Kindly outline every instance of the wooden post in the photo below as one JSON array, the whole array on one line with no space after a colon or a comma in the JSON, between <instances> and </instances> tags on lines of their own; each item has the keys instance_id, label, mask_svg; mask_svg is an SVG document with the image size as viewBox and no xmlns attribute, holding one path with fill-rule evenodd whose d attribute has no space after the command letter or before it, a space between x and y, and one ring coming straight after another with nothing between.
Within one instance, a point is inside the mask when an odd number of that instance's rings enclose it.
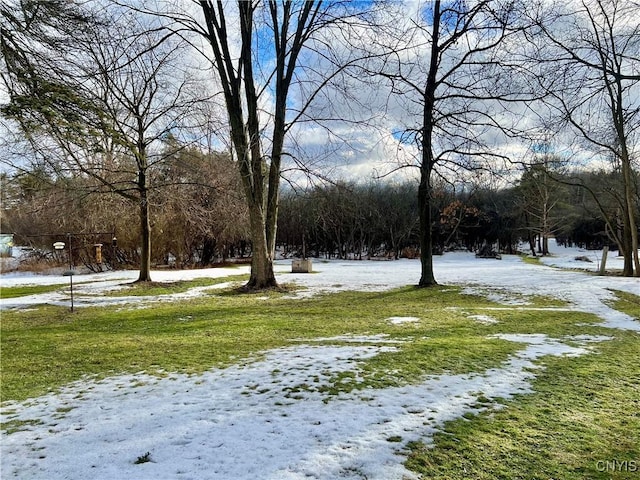
<instances>
[{"instance_id":1,"label":"wooden post","mask_svg":"<svg viewBox=\"0 0 640 480\"><path fill-rule=\"evenodd\" d=\"M605 272L607 257L609 248L608 246L604 246L602 252L601 264L600 265L599 275L605 275L606 271Z\"/></svg>"}]
</instances>

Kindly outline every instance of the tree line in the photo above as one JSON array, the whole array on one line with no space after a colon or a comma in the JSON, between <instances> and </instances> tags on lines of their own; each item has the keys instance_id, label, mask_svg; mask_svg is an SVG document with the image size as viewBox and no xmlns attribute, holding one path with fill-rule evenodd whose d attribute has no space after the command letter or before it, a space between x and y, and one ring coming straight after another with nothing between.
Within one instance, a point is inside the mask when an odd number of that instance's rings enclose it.
<instances>
[{"instance_id":1,"label":"tree line","mask_svg":"<svg viewBox=\"0 0 640 480\"><path fill-rule=\"evenodd\" d=\"M516 185L500 188L473 186L458 192L448 184L440 184L434 191L432 205L433 254L437 255L449 250L481 251L487 247L497 252L510 254L521 253L544 255L549 253L548 239L555 238L560 244L598 250L605 245L613 249L621 248L615 239L624 229L619 197L611 188L619 182L619 173L568 173L546 172L537 168L526 171ZM385 258L419 258L421 249L417 200L415 196L415 182L394 183L374 182L364 184L342 183L312 188L304 192L287 192L283 194L280 217L278 242L284 255L344 259ZM594 198L586 192L585 187L598 192L598 197ZM540 193L546 188L546 196Z\"/></svg>"},{"instance_id":2,"label":"tree line","mask_svg":"<svg viewBox=\"0 0 640 480\"><path fill-rule=\"evenodd\" d=\"M619 251L624 219L621 210L620 172L567 172L535 166L526 170L514 185L498 188L469 184L462 190L442 181L434 190L432 206L433 255L452 250L481 251L487 248L502 253L549 254L548 238L554 238L561 244L591 249L608 246ZM299 190L287 189L281 195L276 244L280 256L350 259L387 258L419 258L421 251L418 206L415 181L394 182L373 180L366 183L336 182ZM165 183L165 187L153 190L151 223L154 239L151 260L153 264L178 267L210 266L232 259L250 258L252 250L248 215L242 197L240 182L227 154L204 155L197 149L179 148L173 140L166 148L174 150L153 184ZM117 195L103 195L88 202L86 177L40 182L41 172L37 175L20 175L10 180L3 174L3 223L17 233L19 242L47 251L56 238L47 232L72 232L80 235L73 246L75 261L96 269L138 265L140 255L136 231L130 227L136 216L126 201ZM91 246L105 242L103 266L96 265ZM112 231L118 242L110 246Z\"/></svg>"},{"instance_id":3,"label":"tree line","mask_svg":"<svg viewBox=\"0 0 640 480\"><path fill-rule=\"evenodd\" d=\"M150 230L154 234L149 259L153 265L169 265L181 267L210 265L249 251L246 246L249 240L246 212L237 171L229 154L221 153L204 154L200 149L178 145L174 140L169 140L164 148L167 159L161 167L154 170L149 183L154 186L149 192ZM66 234L72 234L74 260L95 269L139 266L142 253L139 240L138 214L126 197L113 192L95 193L95 180L85 175L68 175L62 178L43 168L39 171L19 173L11 177L2 173L2 227L16 234L16 241L23 245L31 246L40 251L49 252L53 242L60 240L67 241ZM105 243L103 265L97 265L90 248L97 243ZM112 246L114 235L117 243Z\"/></svg>"}]
</instances>

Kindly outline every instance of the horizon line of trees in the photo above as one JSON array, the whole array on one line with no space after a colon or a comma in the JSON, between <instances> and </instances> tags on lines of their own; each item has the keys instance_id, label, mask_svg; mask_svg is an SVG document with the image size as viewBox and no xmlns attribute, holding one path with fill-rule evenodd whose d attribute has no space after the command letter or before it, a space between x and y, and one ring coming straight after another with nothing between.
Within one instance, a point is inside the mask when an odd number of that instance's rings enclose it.
<instances>
[{"instance_id":1,"label":"horizon line of trees","mask_svg":"<svg viewBox=\"0 0 640 480\"><path fill-rule=\"evenodd\" d=\"M206 154L196 148L178 145L174 139L168 139L165 149L166 161L151 174L148 196L150 234L153 240L149 253L149 266L170 264L178 266L206 265L237 254L236 248L243 248L249 236L245 220L246 206L243 201L237 171L229 154L215 152ZM68 233L78 235L73 254L75 260L95 269L139 265L144 252L140 249L138 213L127 198L114 192L96 194L94 180L91 176L79 174L57 175L43 166L37 171L21 172L13 176L0 174L2 196L1 229L16 234L16 242L48 253L54 240L65 240ZM106 248L103 256L104 266L96 265L89 252L93 243L112 242L106 235L92 235L92 231L113 233L117 239L117 248Z\"/></svg>"},{"instance_id":2,"label":"horizon line of trees","mask_svg":"<svg viewBox=\"0 0 640 480\"><path fill-rule=\"evenodd\" d=\"M601 249L604 245L620 251L616 238L623 229L623 216L615 196L600 196L602 211L598 210L593 199L577 181L603 193L606 188L616 184L618 173L590 172L555 174L553 179L550 174L528 170L515 185L498 189L478 186L456 192L452 186L443 183L435 187L432 202L433 255L438 255L450 250L464 250L475 252L490 250L506 254L527 253L535 256L550 254L548 240L554 237L560 244L588 249ZM283 256L349 259L383 258L420 258L418 205L415 196L415 182L408 181L403 183L372 182L363 184L345 182L311 188L301 192L284 192L282 197L278 242ZM546 204L538 193L542 182L548 182L549 196ZM615 235L610 230L610 225L615 226Z\"/></svg>"},{"instance_id":3,"label":"horizon line of trees","mask_svg":"<svg viewBox=\"0 0 640 480\"><path fill-rule=\"evenodd\" d=\"M487 247L501 253L549 254L548 238L554 238L562 244L597 250L605 245L620 250L616 240L623 229L620 203L614 192L620 173L592 172L559 173L536 167L526 170L515 185L499 188L472 186L457 192L452 185L442 182L434 188L432 207L433 254L459 249L478 252ZM420 258L418 206L415 181L391 182L373 180L366 183L338 182L299 190L285 189L281 195L276 244L281 256L349 259L384 258ZM236 169L230 168L231 157L225 154L203 154L192 148L175 149L156 182L165 181L170 186L154 190L150 196L153 239L150 263L155 266L203 267L240 259L249 259L253 254L247 214ZM140 253L135 224L136 212L118 195L103 195L96 201L88 201L85 192L87 178L82 176L44 180L44 171L34 175L2 176L2 230L16 234L16 241L52 255L51 244L67 233L79 234L77 239L72 239L74 261L95 270L136 266L139 262ZM105 243L102 265L96 265L92 247L96 243ZM110 231L117 237L117 245L110 244Z\"/></svg>"}]
</instances>

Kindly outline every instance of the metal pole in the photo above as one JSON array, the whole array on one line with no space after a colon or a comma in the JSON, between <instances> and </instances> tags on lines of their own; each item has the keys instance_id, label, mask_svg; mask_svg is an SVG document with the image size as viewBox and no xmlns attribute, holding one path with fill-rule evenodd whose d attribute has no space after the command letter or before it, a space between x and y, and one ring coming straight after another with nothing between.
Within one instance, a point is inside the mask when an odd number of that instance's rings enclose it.
<instances>
[{"instance_id":1,"label":"metal pole","mask_svg":"<svg viewBox=\"0 0 640 480\"><path fill-rule=\"evenodd\" d=\"M70 275L70 287L71 303L71 307L70 309L72 313L74 310L74 305L73 286L73 279L72 281L73 275Z\"/></svg>"},{"instance_id":2,"label":"metal pole","mask_svg":"<svg viewBox=\"0 0 640 480\"><path fill-rule=\"evenodd\" d=\"M74 311L74 307L73 284L73 263L72 254L71 235L69 232L67 235L68 239L69 249L69 263L70 267L69 271L70 285L71 307L70 309L72 313Z\"/></svg>"}]
</instances>

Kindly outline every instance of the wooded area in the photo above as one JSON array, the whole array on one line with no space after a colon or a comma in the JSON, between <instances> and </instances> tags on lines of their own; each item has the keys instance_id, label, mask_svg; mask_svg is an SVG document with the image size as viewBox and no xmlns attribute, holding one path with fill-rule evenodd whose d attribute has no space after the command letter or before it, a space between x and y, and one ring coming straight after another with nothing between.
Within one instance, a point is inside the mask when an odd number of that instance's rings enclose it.
<instances>
[{"instance_id":1,"label":"wooded area","mask_svg":"<svg viewBox=\"0 0 640 480\"><path fill-rule=\"evenodd\" d=\"M446 183L434 188L432 209L434 253L439 254L452 249L479 250L487 245L505 253L548 254L547 240L552 237L569 246L597 249L607 245L616 250L615 238L624 228L618 200L612 187L619 183L619 175L600 172L557 175L553 177L538 169L526 172L517 186L497 189L475 186L458 192ZM296 192L285 188L280 202L277 247L282 256L353 259L374 258L419 258L420 250L418 207L415 182L394 183L374 181L367 184L340 182ZM209 187L200 174L204 160L196 151L182 151L165 174L167 179L177 176L193 179L193 184L162 189L151 196L151 222L154 239L151 259L153 264L186 267L206 266L227 261L233 257L247 258L251 256L249 221L237 178L236 189ZM68 181L58 186L53 181L40 185L30 184L28 175L13 183L3 176L3 192L14 206L4 210L5 220L16 232L114 232L118 240L115 251L105 256L106 268L139 264L138 234L130 225L136 223L136 214L122 197L104 195L91 202L83 193L84 187ZM88 235L77 247L77 257L97 269L90 253L92 245L106 237ZM18 242L47 250L54 239L48 235L34 236L30 233L20 233ZM212 185L234 172L227 157L209 160L220 168L208 181ZM596 193L595 199L586 189Z\"/></svg>"},{"instance_id":2,"label":"wooded area","mask_svg":"<svg viewBox=\"0 0 640 480\"><path fill-rule=\"evenodd\" d=\"M397 2L285 1L154 3L105 0L82 2L59 0L24 2L14 0L0 5L3 97L2 106L2 232L15 233L18 241L52 255L51 243L67 233L80 234L73 254L93 268L139 267L139 281L151 281L151 265L203 266L237 257L252 262L248 290L278 287L272 268L276 255L351 258L421 258L420 286L434 285L432 256L453 249L516 251L523 242L531 254L547 254L549 237L590 248L609 244L624 256L624 276L640 275L638 254L640 85L640 3L634 0L578 0L561 5L520 0L428 1L413 7ZM364 165L375 156L383 144L385 171L346 179L331 172L333 166L343 167L356 155ZM91 265L90 246L111 240L91 232L113 232L118 242L106 249L103 266Z\"/></svg>"}]
</instances>

